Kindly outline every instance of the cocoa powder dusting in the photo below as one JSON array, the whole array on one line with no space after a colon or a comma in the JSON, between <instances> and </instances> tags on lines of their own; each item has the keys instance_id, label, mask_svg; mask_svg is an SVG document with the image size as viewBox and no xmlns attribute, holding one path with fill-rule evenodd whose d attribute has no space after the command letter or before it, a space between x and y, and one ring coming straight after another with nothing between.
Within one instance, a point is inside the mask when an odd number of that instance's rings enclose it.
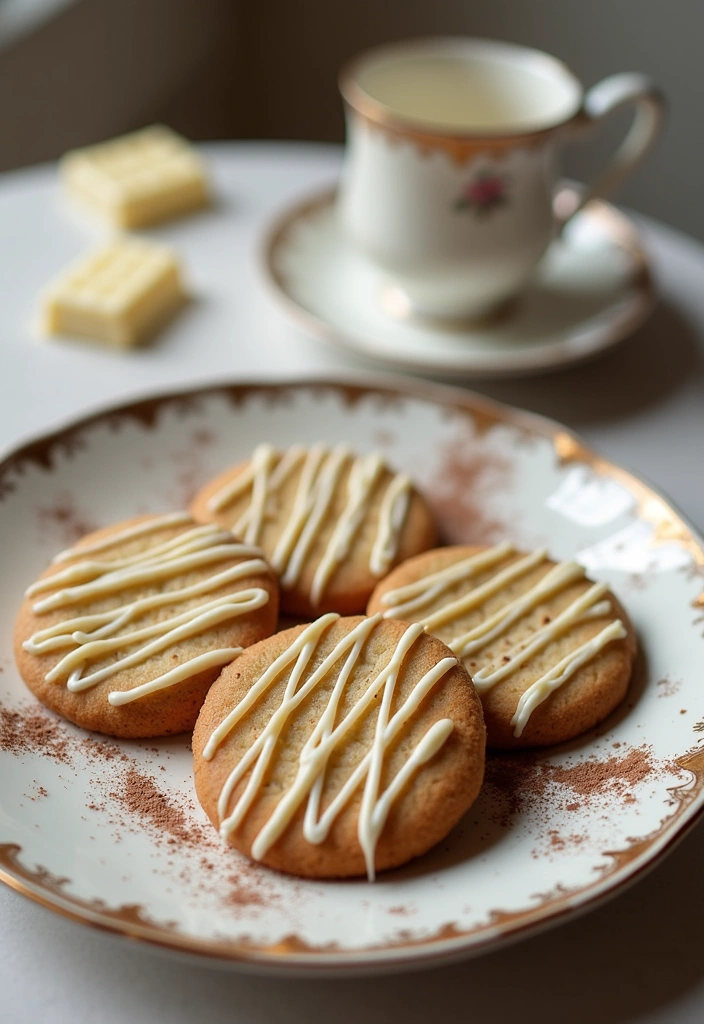
<instances>
[{"instance_id":1,"label":"cocoa powder dusting","mask_svg":"<svg viewBox=\"0 0 704 1024\"><path fill-rule=\"evenodd\" d=\"M77 508L70 494L62 493L51 507L38 509L38 520L43 532L48 529L66 545L71 545L85 535L96 529L95 525Z\"/></svg>"},{"instance_id":2,"label":"cocoa powder dusting","mask_svg":"<svg viewBox=\"0 0 704 1024\"><path fill-rule=\"evenodd\" d=\"M40 705L33 705L16 709L12 709L0 704L0 749L18 755L30 753L35 754L43 754L57 762L66 764L70 763L67 736L60 722Z\"/></svg>"},{"instance_id":3,"label":"cocoa powder dusting","mask_svg":"<svg viewBox=\"0 0 704 1024\"><path fill-rule=\"evenodd\" d=\"M480 443L472 434L452 441L440 451L436 471L423 490L441 529L442 539L449 544L467 543L488 544L506 536L506 525L487 512L488 499L494 494L505 489L508 484L511 465L507 458L480 448Z\"/></svg>"},{"instance_id":4,"label":"cocoa powder dusting","mask_svg":"<svg viewBox=\"0 0 704 1024\"><path fill-rule=\"evenodd\" d=\"M377 447L389 447L395 443L396 439L395 433L385 428L379 428L374 431L373 437L374 445Z\"/></svg>"},{"instance_id":5,"label":"cocoa powder dusting","mask_svg":"<svg viewBox=\"0 0 704 1024\"><path fill-rule=\"evenodd\" d=\"M627 803L633 802L632 788L660 771L672 772L677 766L657 762L648 746L644 745L621 755L616 754L600 759L594 757L571 765L554 765L540 760L538 755L526 754L489 756L486 764L485 785L492 791L497 819L505 828L515 815L526 808L537 806L544 800L555 806L559 802L555 787L561 787L569 798L562 805L564 809L573 812L594 802L612 799Z\"/></svg>"},{"instance_id":6,"label":"cocoa powder dusting","mask_svg":"<svg viewBox=\"0 0 704 1024\"><path fill-rule=\"evenodd\" d=\"M552 829L548 831L549 843L551 850L562 851L571 846L579 846L584 843L586 836L577 834L562 835L557 829Z\"/></svg>"},{"instance_id":7,"label":"cocoa powder dusting","mask_svg":"<svg viewBox=\"0 0 704 1024\"><path fill-rule=\"evenodd\" d=\"M224 902L233 907L240 907L265 906L272 901L265 897L260 887L247 882L241 875L233 875L228 878L228 889L224 897Z\"/></svg>"},{"instance_id":8,"label":"cocoa powder dusting","mask_svg":"<svg viewBox=\"0 0 704 1024\"><path fill-rule=\"evenodd\" d=\"M157 784L157 772L166 770L159 747L141 745L142 754L139 762L116 741L106 737L81 734L39 704L9 708L0 703L0 749L21 756L29 753L45 757L68 766L76 778L87 776L86 814L97 814L96 826L112 829L112 842L119 844L129 834L146 833L154 849L163 851L161 871L169 875L175 871L184 896L198 902L204 897L214 899L224 908L239 914L279 902L280 898L268 873L250 864L232 850L224 848L216 832L209 823L198 820L196 806L190 794L177 790L167 793ZM28 799L51 798L51 793L33 779L34 790L23 795ZM66 777L59 776L65 788Z\"/></svg>"},{"instance_id":9,"label":"cocoa powder dusting","mask_svg":"<svg viewBox=\"0 0 704 1024\"><path fill-rule=\"evenodd\" d=\"M568 767L551 766L551 780L567 787L577 794L587 798L594 795L608 792L624 797L636 785L657 771L658 767L655 763L650 748L644 745L630 750L624 757L612 756L602 760L590 760Z\"/></svg>"},{"instance_id":10,"label":"cocoa powder dusting","mask_svg":"<svg viewBox=\"0 0 704 1024\"><path fill-rule=\"evenodd\" d=\"M81 751L89 762L94 763L97 761L110 762L115 760L126 762L129 760L128 756L124 753L117 743L105 738L99 740L89 736L76 741L76 749Z\"/></svg>"},{"instance_id":11,"label":"cocoa powder dusting","mask_svg":"<svg viewBox=\"0 0 704 1024\"><path fill-rule=\"evenodd\" d=\"M150 824L169 836L172 842L176 842L193 847L199 845L203 837L201 829L195 825L188 825L184 812L170 801L149 776L140 771L134 766L130 766L125 773L119 789L111 792L110 796L122 805L126 810L142 819L145 824Z\"/></svg>"},{"instance_id":12,"label":"cocoa powder dusting","mask_svg":"<svg viewBox=\"0 0 704 1024\"><path fill-rule=\"evenodd\" d=\"M658 697L670 697L676 695L679 691L682 685L681 680L675 679L663 678L657 681L658 692Z\"/></svg>"},{"instance_id":13,"label":"cocoa powder dusting","mask_svg":"<svg viewBox=\"0 0 704 1024\"><path fill-rule=\"evenodd\" d=\"M398 905L392 906L387 909L387 913L392 915L401 916L408 916L414 913L413 909L405 905L402 904Z\"/></svg>"},{"instance_id":14,"label":"cocoa powder dusting","mask_svg":"<svg viewBox=\"0 0 704 1024\"><path fill-rule=\"evenodd\" d=\"M192 433L192 441L195 446L202 448L212 446L216 439L214 433L206 428L199 428Z\"/></svg>"}]
</instances>

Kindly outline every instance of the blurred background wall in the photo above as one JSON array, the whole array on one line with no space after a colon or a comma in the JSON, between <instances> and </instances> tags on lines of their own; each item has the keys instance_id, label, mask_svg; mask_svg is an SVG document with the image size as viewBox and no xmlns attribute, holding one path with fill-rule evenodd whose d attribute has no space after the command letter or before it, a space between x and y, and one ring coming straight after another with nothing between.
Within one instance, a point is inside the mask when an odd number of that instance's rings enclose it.
<instances>
[{"instance_id":1,"label":"blurred background wall","mask_svg":"<svg viewBox=\"0 0 704 1024\"><path fill-rule=\"evenodd\" d=\"M500 38L544 49L564 59L588 86L616 70L646 70L663 88L671 103L670 123L659 147L619 194L619 200L704 239L704 204L700 200L704 165L702 132L704 0L473 0L179 0L0 0L0 170L51 159L70 147L91 142L161 119L193 138L292 138L338 141L343 137L342 113L336 87L336 71L346 58L367 46L398 38L431 34L468 34ZM619 114L597 140L574 147L567 157L566 173L585 180L593 175L625 125Z\"/></svg>"}]
</instances>

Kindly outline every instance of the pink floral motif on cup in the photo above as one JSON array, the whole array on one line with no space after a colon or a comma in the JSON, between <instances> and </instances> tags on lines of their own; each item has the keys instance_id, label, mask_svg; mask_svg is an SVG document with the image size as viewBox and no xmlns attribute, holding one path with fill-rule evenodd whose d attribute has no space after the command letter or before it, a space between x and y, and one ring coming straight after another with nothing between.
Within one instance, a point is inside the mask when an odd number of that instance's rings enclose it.
<instances>
[{"instance_id":1,"label":"pink floral motif on cup","mask_svg":"<svg viewBox=\"0 0 704 1024\"><path fill-rule=\"evenodd\" d=\"M507 203L508 199L507 183L503 178L489 171L482 171L464 186L460 197L455 202L454 207L456 211L471 210L478 216L482 217Z\"/></svg>"}]
</instances>

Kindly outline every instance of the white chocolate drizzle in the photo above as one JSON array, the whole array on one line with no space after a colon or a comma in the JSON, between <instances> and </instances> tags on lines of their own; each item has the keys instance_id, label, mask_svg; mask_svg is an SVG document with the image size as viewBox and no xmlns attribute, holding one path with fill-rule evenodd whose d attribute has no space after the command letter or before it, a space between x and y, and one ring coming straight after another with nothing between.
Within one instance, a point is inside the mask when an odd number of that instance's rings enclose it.
<instances>
[{"instance_id":1,"label":"white chocolate drizzle","mask_svg":"<svg viewBox=\"0 0 704 1024\"><path fill-rule=\"evenodd\" d=\"M68 651L45 676L48 682L65 682L67 689L78 694L125 670L143 664L151 657L237 617L264 606L270 597L264 588L237 589L236 581L269 569L258 547L235 542L231 533L211 524L199 527L186 512L160 516L111 534L100 540L61 552L53 561L66 567L32 585L26 592L28 598L46 594L32 604L37 616L67 606L73 608L118 596L123 600L110 610L91 614L75 614L35 633L22 645L27 652L38 655L53 651ZM183 681L206 670L227 664L242 651L238 646L207 651L186 660L156 678L126 690L109 692L108 702L118 707ZM150 547L131 555L105 559L110 549L180 525L192 527L163 542L156 539ZM140 627L138 620L153 611L186 604L190 606ZM212 566L214 571L200 580L181 587L171 586L178 577ZM127 595L132 588L162 587L159 592L129 600ZM239 558L245 559L218 572L217 564ZM232 588L213 599L208 596L232 584ZM100 662L103 667L90 669Z\"/></svg>"},{"instance_id":2,"label":"white chocolate drizzle","mask_svg":"<svg viewBox=\"0 0 704 1024\"><path fill-rule=\"evenodd\" d=\"M304 838L312 844L323 843L337 817L363 782L364 786L358 818L358 836L370 881L375 877L375 849L393 803L416 772L441 748L454 728L451 718L440 719L429 728L384 792L379 791L386 750L417 710L431 689L458 661L453 657L444 658L422 676L392 716L391 707L405 657L424 630L420 625L409 625L398 642L387 665L373 677L360 697L338 722L337 717L345 689L366 642L383 617L379 614L365 619L341 639L309 677L302 681L324 632L340 617L332 612L311 623L254 683L245 696L211 734L202 755L210 761L234 727L291 665L290 673L280 703L264 728L228 776L218 800L221 836L225 839L238 828L255 801L282 732L294 711L340 661L342 662L324 710L299 754L296 774L252 844L251 856L260 860L283 833L301 804L306 801L303 829ZM378 708L372 744L321 815L320 807L328 760L353 729L374 708ZM234 807L227 813L234 789L250 771L249 778Z\"/></svg>"},{"instance_id":3,"label":"white chocolate drizzle","mask_svg":"<svg viewBox=\"0 0 704 1024\"><path fill-rule=\"evenodd\" d=\"M207 507L210 512L219 512L251 490L250 505L232 526L233 532L253 544L259 543L264 522L272 516L280 489L296 470L300 473L292 507L283 527L271 558L272 567L281 576L281 585L288 589L296 584L314 542L327 517L345 471L351 460L346 486L346 501L314 574L310 594L312 605L318 606L335 571L349 554L353 541L369 511L372 494L386 467L383 457L375 453L356 458L347 446L339 445L331 449L319 443L308 449L295 445L280 456L271 445L263 444L256 448L246 468L208 500ZM400 537L408 512L412 483L408 474L396 474L388 484L382 498L376 535L370 552L369 567L372 575L379 578L388 572L396 556Z\"/></svg>"},{"instance_id":4,"label":"white chocolate drizzle","mask_svg":"<svg viewBox=\"0 0 704 1024\"><path fill-rule=\"evenodd\" d=\"M488 600L547 560L547 551L542 549L502 566L516 551L509 543L503 543L471 556L405 586L389 591L382 596L381 604L389 606L383 614L386 619L412 617L430 632L449 625L467 613L480 608ZM511 675L551 643L567 633L572 627L608 614L611 609L608 585L601 583L593 585L559 614L535 631L528 642L522 642L504 654L498 663L482 666L472 677L480 695ZM457 656L464 659L481 651L505 633L510 627L539 606L585 576L584 568L574 562L563 562L556 565L527 591L489 615L477 626L452 638L448 645ZM521 697L511 722L516 737L520 737L533 711L611 641L624 638L627 632L621 620L615 620L589 641L579 646L528 687ZM495 568L499 569L487 580L432 612L427 611L442 595L455 586Z\"/></svg>"}]
</instances>

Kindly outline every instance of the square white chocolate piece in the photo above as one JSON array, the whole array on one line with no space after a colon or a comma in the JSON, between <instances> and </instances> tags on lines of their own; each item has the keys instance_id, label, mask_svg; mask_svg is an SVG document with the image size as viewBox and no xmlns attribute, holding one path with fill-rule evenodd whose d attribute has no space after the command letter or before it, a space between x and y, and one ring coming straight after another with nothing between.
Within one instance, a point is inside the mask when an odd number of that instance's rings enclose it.
<instances>
[{"instance_id":1,"label":"square white chocolate piece","mask_svg":"<svg viewBox=\"0 0 704 1024\"><path fill-rule=\"evenodd\" d=\"M179 265L172 252L166 248L128 238L118 238L74 263L48 287L42 298L42 326L47 333L80 336L120 347L129 347L149 338L186 300Z\"/></svg>"},{"instance_id":2,"label":"square white chocolate piece","mask_svg":"<svg viewBox=\"0 0 704 1024\"><path fill-rule=\"evenodd\" d=\"M126 229L144 227L172 218L202 207L209 203L209 191L204 164L195 149L183 138L166 127L157 125L104 143L67 153L60 162L61 177L68 194L98 214L114 227Z\"/></svg>"}]
</instances>

